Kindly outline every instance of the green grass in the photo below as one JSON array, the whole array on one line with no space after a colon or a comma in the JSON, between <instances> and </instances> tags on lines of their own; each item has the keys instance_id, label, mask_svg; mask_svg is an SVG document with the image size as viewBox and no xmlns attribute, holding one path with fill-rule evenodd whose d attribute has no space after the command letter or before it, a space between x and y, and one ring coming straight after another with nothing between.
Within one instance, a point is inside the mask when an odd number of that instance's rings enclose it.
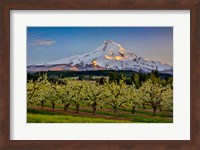
<instances>
[{"instance_id":1,"label":"green grass","mask_svg":"<svg viewBox=\"0 0 200 150\"><path fill-rule=\"evenodd\" d=\"M77 116L61 115L56 115L40 114L36 114L28 113L27 120L28 123L127 123L130 121L113 120L109 119L97 118L81 117Z\"/></svg>"},{"instance_id":2,"label":"green grass","mask_svg":"<svg viewBox=\"0 0 200 150\"><path fill-rule=\"evenodd\" d=\"M28 114L39 114L52 115L60 115L60 113L48 111L35 109L28 108L27 111Z\"/></svg>"},{"instance_id":3,"label":"green grass","mask_svg":"<svg viewBox=\"0 0 200 150\"><path fill-rule=\"evenodd\" d=\"M53 112L45 110L41 110L28 108L27 112L28 114L28 122L47 122L47 123L51 122L60 123L64 122L77 123L81 123L85 122L92 123L112 123L127 122L129 121L123 120L119 120L109 119L99 118L85 117L74 115L66 115L59 112ZM141 123L172 123L172 118L167 117L163 117L159 116L153 117L152 115L146 116L142 116L139 114L134 115L132 114L121 114L121 112L118 116L118 117L126 119L130 119L130 122ZM106 116L110 116L114 117L114 113L110 112L97 111L97 114ZM80 113L83 112L93 113L91 112L93 111L89 110L84 109L86 110L81 110ZM69 108L72 110L74 110L74 108ZM46 116L46 120L45 118Z\"/></svg>"},{"instance_id":4,"label":"green grass","mask_svg":"<svg viewBox=\"0 0 200 150\"><path fill-rule=\"evenodd\" d=\"M164 118L159 118L161 117L157 118L154 117L146 118L142 116L134 116L133 122L138 123L172 123L172 120L168 120Z\"/></svg>"}]
</instances>

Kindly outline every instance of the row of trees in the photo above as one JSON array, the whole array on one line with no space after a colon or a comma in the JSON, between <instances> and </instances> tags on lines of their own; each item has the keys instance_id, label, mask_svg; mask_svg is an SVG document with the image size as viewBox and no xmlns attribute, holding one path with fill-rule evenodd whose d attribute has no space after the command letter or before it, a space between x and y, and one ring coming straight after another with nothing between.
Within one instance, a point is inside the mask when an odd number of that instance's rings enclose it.
<instances>
[{"instance_id":1,"label":"row of trees","mask_svg":"<svg viewBox=\"0 0 200 150\"><path fill-rule=\"evenodd\" d=\"M148 74L140 72L137 73L135 72L128 76L127 75L122 73L112 72L109 74L109 82L114 82L119 83L120 80L122 80L126 82L126 84L132 85L130 84L134 83L137 89L141 87L143 85L141 84L147 81L147 80L151 80L152 82L156 82L164 86L167 86L165 85L171 84L172 86L173 79L174 78L169 75L160 74L158 71L159 70L154 70L150 73L146 73Z\"/></svg>"},{"instance_id":2,"label":"row of trees","mask_svg":"<svg viewBox=\"0 0 200 150\"><path fill-rule=\"evenodd\" d=\"M67 111L68 107L72 105L76 108L76 112L79 113L79 110L82 105L88 105L93 111L93 115L97 114L96 113L97 109L109 106L113 111L116 118L117 117L119 108L126 108L130 110L134 115L136 107L144 105L147 106L147 105L152 107L154 117L158 108L166 110L171 110L173 106L173 91L171 85L169 84L165 86L156 82L148 80L141 85L140 88L136 88L135 84L127 85L124 80L120 80L119 83L113 82L106 82L102 84L92 82L82 81L69 81L71 80L60 82L61 83L55 82L51 82L46 75L44 75L39 77L36 81L30 80L29 79L27 88L28 100L28 104L36 104L40 103L43 109L45 103L52 103L52 109L54 109L56 104L63 104L64 111Z\"/></svg>"}]
</instances>

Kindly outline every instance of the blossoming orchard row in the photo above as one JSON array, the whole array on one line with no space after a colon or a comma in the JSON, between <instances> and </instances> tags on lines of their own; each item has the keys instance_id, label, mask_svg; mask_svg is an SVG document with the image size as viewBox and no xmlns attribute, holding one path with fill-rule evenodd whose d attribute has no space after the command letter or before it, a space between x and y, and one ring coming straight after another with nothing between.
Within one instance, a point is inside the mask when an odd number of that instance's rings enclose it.
<instances>
[{"instance_id":1,"label":"blossoming orchard row","mask_svg":"<svg viewBox=\"0 0 200 150\"><path fill-rule=\"evenodd\" d=\"M151 106L153 113L154 117L157 109L172 110L173 106L173 92L172 85L168 84L169 85L163 86L157 82L153 82L150 80L145 81L139 89L135 88L134 84L130 85L126 85L122 79L118 84L114 82L111 83L107 82L102 85L94 82L82 81L76 81L68 80L63 84L54 83L49 81L47 76L44 75L39 77L36 81L30 80L28 82L27 90L28 104L36 104L40 103L42 108L46 102L53 104L52 105L52 109L54 109L56 104L63 104L64 111L67 111L68 107L71 105L75 106L77 114L79 110L82 105L86 105L90 107L93 111L93 115L95 115L98 108L109 107L113 110L115 117L117 117L118 111L121 107L129 109L134 115L135 109L139 106Z\"/></svg>"}]
</instances>

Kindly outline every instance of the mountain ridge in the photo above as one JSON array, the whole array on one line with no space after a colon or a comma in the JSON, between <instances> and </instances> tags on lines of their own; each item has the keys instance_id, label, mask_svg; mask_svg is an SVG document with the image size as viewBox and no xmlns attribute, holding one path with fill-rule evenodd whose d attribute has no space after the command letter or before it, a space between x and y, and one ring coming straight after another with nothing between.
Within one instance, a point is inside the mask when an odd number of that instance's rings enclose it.
<instances>
[{"instance_id":1,"label":"mountain ridge","mask_svg":"<svg viewBox=\"0 0 200 150\"><path fill-rule=\"evenodd\" d=\"M48 70L52 71L67 70L79 71L98 70L126 70L141 71L141 70L146 73L150 72L153 70L157 70L161 72L164 71L170 73L168 74L173 74L173 67L170 65L159 61L151 60L138 56L134 53L127 50L119 44L118 44L111 40L104 40L102 44L101 44L93 51L80 55L76 55L68 57L55 61L47 63L42 67L41 66L43 65L28 66L28 71L48 71Z\"/></svg>"}]
</instances>

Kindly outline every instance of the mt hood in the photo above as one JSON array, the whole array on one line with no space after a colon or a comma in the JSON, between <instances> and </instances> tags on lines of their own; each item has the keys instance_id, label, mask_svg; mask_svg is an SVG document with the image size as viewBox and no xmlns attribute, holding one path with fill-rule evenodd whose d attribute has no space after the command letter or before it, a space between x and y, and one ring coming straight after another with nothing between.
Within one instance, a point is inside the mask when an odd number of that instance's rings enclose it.
<instances>
[{"instance_id":1,"label":"mt hood","mask_svg":"<svg viewBox=\"0 0 200 150\"><path fill-rule=\"evenodd\" d=\"M121 45L116 43L110 40L106 40L93 51L92 52L81 55L77 55L68 57L52 62L47 63L43 65L34 65L28 66L28 71L30 72L41 71L53 71L72 70L77 71L98 70L125 70L142 71L146 73L153 71L151 70L156 70L156 69L161 72L171 74L173 73L173 69L171 65L163 63L159 61L149 60L149 59L138 56L134 53L124 49Z\"/></svg>"}]
</instances>

